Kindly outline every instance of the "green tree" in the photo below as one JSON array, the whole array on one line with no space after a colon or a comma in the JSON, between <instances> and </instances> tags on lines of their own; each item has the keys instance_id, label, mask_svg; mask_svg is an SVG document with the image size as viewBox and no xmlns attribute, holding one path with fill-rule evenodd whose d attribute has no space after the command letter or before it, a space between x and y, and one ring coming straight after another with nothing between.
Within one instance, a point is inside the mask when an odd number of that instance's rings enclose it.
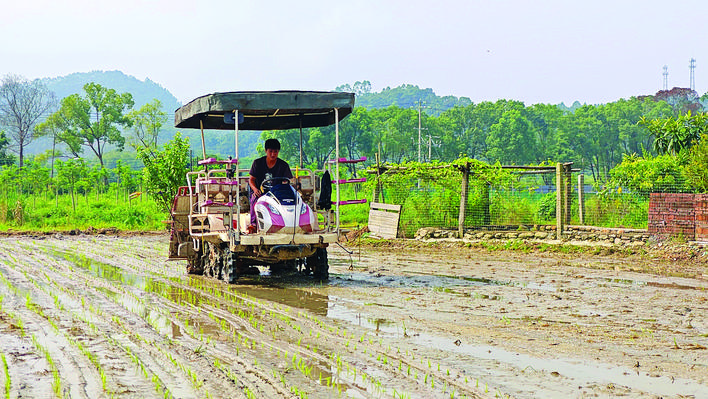
<instances>
[{"instance_id":1,"label":"green tree","mask_svg":"<svg viewBox=\"0 0 708 399\"><path fill-rule=\"evenodd\" d=\"M564 161L559 141L559 131L560 121L564 113L558 106L545 104L535 104L527 108L527 117L533 128L535 134L536 152L535 162L542 162L548 160Z\"/></svg>"},{"instance_id":2,"label":"green tree","mask_svg":"<svg viewBox=\"0 0 708 399\"><path fill-rule=\"evenodd\" d=\"M366 80L362 81L357 81L352 85L346 84L336 87L335 91L349 92L354 93L358 96L371 93L371 83Z\"/></svg>"},{"instance_id":3,"label":"green tree","mask_svg":"<svg viewBox=\"0 0 708 399\"><path fill-rule=\"evenodd\" d=\"M303 155L305 164L314 164L318 170L323 167L325 163L331 155L334 149L335 141L333 134L325 129L317 128L312 129L308 129L307 136L307 140L303 149Z\"/></svg>"},{"instance_id":4,"label":"green tree","mask_svg":"<svg viewBox=\"0 0 708 399\"><path fill-rule=\"evenodd\" d=\"M619 125L620 121L612 116L610 104L594 107L593 115L600 123L600 128L591 136L593 148L597 149L595 156L596 163L600 172L605 179L608 175L610 170L622 160L622 152L620 140L620 129Z\"/></svg>"},{"instance_id":5,"label":"green tree","mask_svg":"<svg viewBox=\"0 0 708 399\"><path fill-rule=\"evenodd\" d=\"M146 191L151 194L160 208L167 212L171 209L173 198L180 186L184 184L189 160L189 141L182 138L179 131L170 142L166 143L163 150L147 148L142 148L138 150L138 155L144 164L143 176L144 186Z\"/></svg>"},{"instance_id":6,"label":"green tree","mask_svg":"<svg viewBox=\"0 0 708 399\"><path fill-rule=\"evenodd\" d=\"M36 206L36 198L41 193L46 193L46 189L48 188L50 181L50 172L49 168L43 167L40 162L35 159L26 162L21 174L23 181L24 190L28 193L32 194L33 198L33 202Z\"/></svg>"},{"instance_id":7,"label":"green tree","mask_svg":"<svg viewBox=\"0 0 708 399\"><path fill-rule=\"evenodd\" d=\"M95 188L96 197L98 200L99 195L105 192L108 187L104 184L108 179L109 173L107 169L103 167L99 164L95 164L88 172L88 180L91 186Z\"/></svg>"},{"instance_id":8,"label":"green tree","mask_svg":"<svg viewBox=\"0 0 708 399\"><path fill-rule=\"evenodd\" d=\"M469 107L469 113L465 115L468 119L468 128L466 129L462 138L463 142L468 143L464 153L475 159L484 160L489 160L489 147L487 139L492 126L498 123L504 113L511 110L516 110L520 112L524 109L523 103L517 101L499 100L496 102L483 102Z\"/></svg>"},{"instance_id":9,"label":"green tree","mask_svg":"<svg viewBox=\"0 0 708 399\"><path fill-rule=\"evenodd\" d=\"M73 153L81 153L81 147L87 147L96 155L100 164L104 167L103 157L107 144L114 144L121 150L125 143L125 138L121 135L120 127L126 127L131 125L131 121L124 113L133 107L132 95L128 93L119 94L113 89L106 88L96 83L87 83L84 87L85 97L75 94L64 98L61 102L60 109L49 117L46 122L38 128L43 131L50 131L48 124L57 129L57 140L65 143Z\"/></svg>"},{"instance_id":10,"label":"green tree","mask_svg":"<svg viewBox=\"0 0 708 399\"><path fill-rule=\"evenodd\" d=\"M474 158L476 154L474 151L468 151L470 140L464 139L468 136L468 132L472 127L472 121L469 115L474 105L465 107L457 106L447 110L440 115L436 120L436 136L439 143L438 154L439 160L452 160L464 154Z\"/></svg>"},{"instance_id":11,"label":"green tree","mask_svg":"<svg viewBox=\"0 0 708 399\"><path fill-rule=\"evenodd\" d=\"M588 170L589 169L595 181L601 180L598 155L599 149L598 143L600 136L596 133L603 129L602 121L597 118L595 107L590 105L585 105L566 115L561 120L561 128L559 132L559 141L560 145L566 148L565 152L571 159L577 165L582 169Z\"/></svg>"},{"instance_id":12,"label":"green tree","mask_svg":"<svg viewBox=\"0 0 708 399\"><path fill-rule=\"evenodd\" d=\"M4 131L0 131L0 167L7 165L14 164L15 160L13 156L7 153L8 148L9 144L9 141Z\"/></svg>"},{"instance_id":13,"label":"green tree","mask_svg":"<svg viewBox=\"0 0 708 399\"><path fill-rule=\"evenodd\" d=\"M463 154L475 159L486 159L488 147L486 141L490 126L497 123L502 114L507 103L506 101L500 101L496 103L486 102L453 107L442 113L438 119L442 119L444 124L450 127L440 135L446 155L444 159L453 160Z\"/></svg>"},{"instance_id":14,"label":"green tree","mask_svg":"<svg viewBox=\"0 0 708 399\"><path fill-rule=\"evenodd\" d=\"M55 107L56 101L54 94L39 80L30 81L20 76L9 74L4 77L0 85L0 125L5 127L17 150L19 157L19 167L23 168L24 158L24 149L34 140L34 128L40 118Z\"/></svg>"},{"instance_id":15,"label":"green tree","mask_svg":"<svg viewBox=\"0 0 708 399\"><path fill-rule=\"evenodd\" d=\"M387 117L385 121L385 129L383 133L383 160L398 163L405 161L417 160L418 128L418 114L417 110L408 108L404 109L396 106L392 106L384 110Z\"/></svg>"},{"instance_id":16,"label":"green tree","mask_svg":"<svg viewBox=\"0 0 708 399\"><path fill-rule=\"evenodd\" d=\"M379 93L371 93L370 83L367 81L355 83L353 86L347 85L340 86L339 89L356 93L357 97L356 101L358 106L370 109L374 109L385 108L394 105L403 108L417 108L418 103L421 102L431 114L436 116L452 107L459 106L463 107L471 104L471 99L463 97L459 98L452 96L448 96L438 97L431 88L422 89L415 85L405 84L395 88L386 87Z\"/></svg>"},{"instance_id":17,"label":"green tree","mask_svg":"<svg viewBox=\"0 0 708 399\"><path fill-rule=\"evenodd\" d=\"M135 191L138 187L138 182L136 174L129 166L124 164L120 159L116 161L116 165L113 171L117 178L118 187L123 189L124 198L128 199L127 198L130 192Z\"/></svg>"},{"instance_id":18,"label":"green tree","mask_svg":"<svg viewBox=\"0 0 708 399\"><path fill-rule=\"evenodd\" d=\"M702 134L708 133L708 114L704 113L692 114L690 111L685 114L675 117L651 119L644 117L640 118L640 123L650 131L651 135L655 137L654 146L655 151L661 154L665 153L678 154L683 150L689 148L700 140Z\"/></svg>"},{"instance_id":19,"label":"green tree","mask_svg":"<svg viewBox=\"0 0 708 399\"><path fill-rule=\"evenodd\" d=\"M0 169L0 184L3 188L2 192L3 192L5 202L7 205L9 198L9 194L18 194L20 190L21 186L20 174L20 170L18 166L14 164L9 164Z\"/></svg>"},{"instance_id":20,"label":"green tree","mask_svg":"<svg viewBox=\"0 0 708 399\"><path fill-rule=\"evenodd\" d=\"M683 192L690 191L683 173L686 162L685 158L666 154L654 157L649 154L640 157L634 154L630 155L625 154L623 161L611 170L608 185L612 188L618 187L638 195L647 196L652 192Z\"/></svg>"},{"instance_id":21,"label":"green tree","mask_svg":"<svg viewBox=\"0 0 708 399\"><path fill-rule=\"evenodd\" d=\"M451 115L452 113L443 114L438 117L432 117L427 119L427 127L423 134L423 151L424 155L423 159L432 162L433 160L450 161L466 154L462 151L463 145L462 141L456 133L459 133L458 127ZM459 109L459 106L454 109Z\"/></svg>"},{"instance_id":22,"label":"green tree","mask_svg":"<svg viewBox=\"0 0 708 399\"><path fill-rule=\"evenodd\" d=\"M371 158L375 151L372 145L371 128L371 118L367 110L363 108L355 108L352 113L340 124L340 146L341 156L351 159L359 158L361 155ZM355 166L349 163L350 172L353 173Z\"/></svg>"},{"instance_id":23,"label":"green tree","mask_svg":"<svg viewBox=\"0 0 708 399\"><path fill-rule=\"evenodd\" d=\"M64 161L58 160L56 164L57 168L57 184L60 188L69 192L72 200L72 207L74 214L76 211L76 198L75 198L77 189L85 188L85 184L82 182L88 174L86 165L83 159L77 158Z\"/></svg>"},{"instance_id":24,"label":"green tree","mask_svg":"<svg viewBox=\"0 0 708 399\"><path fill-rule=\"evenodd\" d=\"M536 146L534 129L531 123L522 114L519 110L514 109L504 113L497 123L491 126L486 141L489 148L486 156L492 161L498 161L505 164L527 164L536 158L535 150Z\"/></svg>"},{"instance_id":25,"label":"green tree","mask_svg":"<svg viewBox=\"0 0 708 399\"><path fill-rule=\"evenodd\" d=\"M132 143L133 147L156 147L158 136L162 128L163 124L167 122L167 115L162 108L162 104L158 99L154 99L153 101L144 105L139 110L134 110L127 114L127 118L131 121L134 134Z\"/></svg>"},{"instance_id":26,"label":"green tree","mask_svg":"<svg viewBox=\"0 0 708 399\"><path fill-rule=\"evenodd\" d=\"M703 133L698 144L692 147L691 147L688 158L688 164L684 171L689 185L699 192L704 193L708 193L708 134Z\"/></svg>"},{"instance_id":27,"label":"green tree","mask_svg":"<svg viewBox=\"0 0 708 399\"><path fill-rule=\"evenodd\" d=\"M636 98L632 98L629 100L622 99L614 103L607 104L606 108L610 118L617 126L619 133L620 147L625 154L641 154L645 151L653 152L653 138L639 122L644 117L652 119L671 116L673 111L670 105L664 101L654 101L649 98L640 99Z\"/></svg>"}]
</instances>

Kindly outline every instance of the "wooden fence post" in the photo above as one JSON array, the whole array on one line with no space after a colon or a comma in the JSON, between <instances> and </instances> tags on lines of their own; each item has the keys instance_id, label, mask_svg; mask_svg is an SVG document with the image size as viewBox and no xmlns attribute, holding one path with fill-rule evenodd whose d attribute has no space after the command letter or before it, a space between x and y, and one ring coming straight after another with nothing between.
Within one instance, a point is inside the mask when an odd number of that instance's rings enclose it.
<instances>
[{"instance_id":1,"label":"wooden fence post","mask_svg":"<svg viewBox=\"0 0 708 399\"><path fill-rule=\"evenodd\" d=\"M556 166L556 233L556 237L560 240L562 236L564 225L564 201L563 197L564 191L563 179L564 175L564 167L562 163L557 163Z\"/></svg>"},{"instance_id":2,"label":"wooden fence post","mask_svg":"<svg viewBox=\"0 0 708 399\"><path fill-rule=\"evenodd\" d=\"M461 188L461 194L459 214L458 221L458 234L459 238L462 238L464 234L464 227L465 215L467 203L468 191L469 169L469 165L466 165L462 171L463 172Z\"/></svg>"},{"instance_id":3,"label":"wooden fence post","mask_svg":"<svg viewBox=\"0 0 708 399\"><path fill-rule=\"evenodd\" d=\"M569 225L571 220L571 213L572 209L571 204L572 181L572 177L571 164L564 164L564 226Z\"/></svg>"},{"instance_id":4,"label":"wooden fence post","mask_svg":"<svg viewBox=\"0 0 708 399\"><path fill-rule=\"evenodd\" d=\"M578 175L578 193L579 215L579 221L580 225L584 225L584 214L585 210L584 203L584 176L582 173Z\"/></svg>"},{"instance_id":5,"label":"wooden fence post","mask_svg":"<svg viewBox=\"0 0 708 399\"><path fill-rule=\"evenodd\" d=\"M491 225L491 217L490 208L491 202L490 197L491 187L489 183L485 182L482 186L481 191L483 218L483 224L487 226Z\"/></svg>"}]
</instances>

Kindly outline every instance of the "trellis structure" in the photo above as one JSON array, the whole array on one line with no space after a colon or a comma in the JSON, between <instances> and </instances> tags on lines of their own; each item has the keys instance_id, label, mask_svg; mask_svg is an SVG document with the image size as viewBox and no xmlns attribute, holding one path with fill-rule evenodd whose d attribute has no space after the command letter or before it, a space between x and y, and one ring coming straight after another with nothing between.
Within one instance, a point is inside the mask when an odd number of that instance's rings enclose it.
<instances>
[{"instance_id":1,"label":"trellis structure","mask_svg":"<svg viewBox=\"0 0 708 399\"><path fill-rule=\"evenodd\" d=\"M554 166L489 166L489 168L497 168L508 171L518 176L546 174L555 174L556 197L555 206L556 221L555 226L557 238L561 237L565 228L570 222L571 217L572 189L572 173L581 171L572 167L572 163L558 163ZM470 178L479 172L471 162L460 164L454 164L432 165L428 166L428 170L443 169L455 169L461 173L461 182L459 192L459 211L456 225L460 238L464 233L465 225L468 218L468 205L470 189ZM367 173L376 175L372 196L373 202L387 202L383 195L384 189L379 177L387 174L409 173L410 169L405 166L378 165L368 169ZM483 214L477 216L482 222L480 227L492 229L490 211L492 202L490 198L491 188L491 183L487 181L481 188L481 206L477 206ZM578 177L578 215L582 225L584 220L584 208L583 177L581 173ZM422 180L418 179L417 187L426 185Z\"/></svg>"}]
</instances>

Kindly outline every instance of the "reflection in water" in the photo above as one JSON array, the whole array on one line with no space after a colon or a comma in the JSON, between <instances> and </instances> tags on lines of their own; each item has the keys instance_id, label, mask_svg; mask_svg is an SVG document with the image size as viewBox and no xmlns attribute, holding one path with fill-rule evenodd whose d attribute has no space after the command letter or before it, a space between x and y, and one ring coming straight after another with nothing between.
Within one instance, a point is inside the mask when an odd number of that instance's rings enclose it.
<instances>
[{"instance_id":1,"label":"reflection in water","mask_svg":"<svg viewBox=\"0 0 708 399\"><path fill-rule=\"evenodd\" d=\"M550 374L557 373L568 379L574 380L573 385L610 384L626 386L637 391L658 395L695 395L695 397L708 397L708 387L687 379L675 379L669 376L659 377L653 377L625 367L621 367L580 359L561 359L537 358L527 355L508 351L494 346L461 344L452 342L448 339L425 334L417 334L411 339L419 345L436 348L445 351L467 355L475 359L491 360L511 364L521 370L530 367L537 371L544 371Z\"/></svg>"},{"instance_id":2,"label":"reflection in water","mask_svg":"<svg viewBox=\"0 0 708 399\"><path fill-rule=\"evenodd\" d=\"M479 359L497 362L507 363L520 370L529 368L550 374L554 372L574 381L572 384L577 386L597 384L610 384L623 385L641 391L657 395L682 395L691 394L695 397L708 397L708 387L689 379L674 379L669 376L659 377L652 377L627 368L579 359L560 359L538 358L523 354L507 351L496 346L464 344L450 339L410 330L404 325L397 325L389 320L373 318L347 307L347 302L361 306L361 302L352 301L342 298L332 297L328 317L370 329L378 336L397 339L405 336L410 342L420 347L433 348L446 352L467 356L469 360L463 360L465 365L475 365L481 369L474 372L485 374L490 371Z\"/></svg>"},{"instance_id":3,"label":"reflection in water","mask_svg":"<svg viewBox=\"0 0 708 399\"><path fill-rule=\"evenodd\" d=\"M375 275L359 273L349 273L351 274L338 275L330 278L330 285L337 286L348 286L355 285L360 286L383 287L445 287L445 289L451 289L457 287L503 286L517 286L530 289L540 290L553 292L557 291L557 287L550 284L541 284L533 282L517 281L504 281L485 278L465 276L436 275L423 273L408 275L387 276L383 277Z\"/></svg>"},{"instance_id":4,"label":"reflection in water","mask_svg":"<svg viewBox=\"0 0 708 399\"><path fill-rule=\"evenodd\" d=\"M333 319L340 320L375 331L377 336L393 338L402 338L407 336L406 327L402 325L400 326L389 320L381 318L375 318L367 316L346 306L346 302L356 303L356 301L352 301L344 298L332 296L330 300L327 317Z\"/></svg>"},{"instance_id":5,"label":"reflection in water","mask_svg":"<svg viewBox=\"0 0 708 399\"><path fill-rule=\"evenodd\" d=\"M694 290L705 291L706 287L698 285L688 285L676 283L677 282L666 283L650 281L645 281L628 279L610 278L605 278L601 280L603 280L611 283L615 283L627 285L643 286L647 286L651 287L671 289L690 290Z\"/></svg>"},{"instance_id":6,"label":"reflection in water","mask_svg":"<svg viewBox=\"0 0 708 399\"><path fill-rule=\"evenodd\" d=\"M326 316L329 297L297 287L313 283L311 279L298 276L272 277L267 279L255 278L243 278L238 285L230 285L218 280L201 276L188 276L184 279L172 279L166 280L137 275L119 267L101 262L97 260L64 252L56 251L51 255L71 262L96 277L119 283L125 287L133 287L141 291L152 293L169 300L179 306L187 306L196 308L208 306L234 314L239 314L247 318L252 314L247 310L243 310L243 300L253 298L276 302L292 307L305 309L317 315ZM181 333L165 315L149 308L142 299L138 298L131 293L120 293L104 287L96 287L132 312L147 320L163 333L177 338ZM220 332L219 324L226 323L225 319L209 314L217 324L210 322L206 323L188 318L184 320L186 325L192 327L196 333L217 336Z\"/></svg>"}]
</instances>

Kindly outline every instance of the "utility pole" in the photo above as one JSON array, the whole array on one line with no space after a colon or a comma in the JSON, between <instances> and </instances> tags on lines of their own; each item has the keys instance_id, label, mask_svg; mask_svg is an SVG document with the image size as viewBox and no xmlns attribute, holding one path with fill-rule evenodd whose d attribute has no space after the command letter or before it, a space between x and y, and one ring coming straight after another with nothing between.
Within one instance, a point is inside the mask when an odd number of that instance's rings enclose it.
<instances>
[{"instance_id":1,"label":"utility pole","mask_svg":"<svg viewBox=\"0 0 708 399\"><path fill-rule=\"evenodd\" d=\"M429 163L432 159L432 136L429 131L428 136L428 156L427 160ZM434 138L438 139L441 138L437 136Z\"/></svg>"},{"instance_id":2,"label":"utility pole","mask_svg":"<svg viewBox=\"0 0 708 399\"><path fill-rule=\"evenodd\" d=\"M419 98L418 105L418 161L420 164L421 160L421 101Z\"/></svg>"},{"instance_id":3,"label":"utility pole","mask_svg":"<svg viewBox=\"0 0 708 399\"><path fill-rule=\"evenodd\" d=\"M695 61L697 61L693 58L691 58L689 67L690 71L690 89L695 92L695 66L696 68Z\"/></svg>"},{"instance_id":4,"label":"utility pole","mask_svg":"<svg viewBox=\"0 0 708 399\"><path fill-rule=\"evenodd\" d=\"M432 158L431 148L432 140L431 136L429 133L428 148L428 159L429 163Z\"/></svg>"},{"instance_id":5,"label":"utility pole","mask_svg":"<svg viewBox=\"0 0 708 399\"><path fill-rule=\"evenodd\" d=\"M418 163L422 162L421 155L421 131L425 129L423 128L422 127L422 117L421 113L422 107L422 100L419 99L418 104Z\"/></svg>"}]
</instances>

